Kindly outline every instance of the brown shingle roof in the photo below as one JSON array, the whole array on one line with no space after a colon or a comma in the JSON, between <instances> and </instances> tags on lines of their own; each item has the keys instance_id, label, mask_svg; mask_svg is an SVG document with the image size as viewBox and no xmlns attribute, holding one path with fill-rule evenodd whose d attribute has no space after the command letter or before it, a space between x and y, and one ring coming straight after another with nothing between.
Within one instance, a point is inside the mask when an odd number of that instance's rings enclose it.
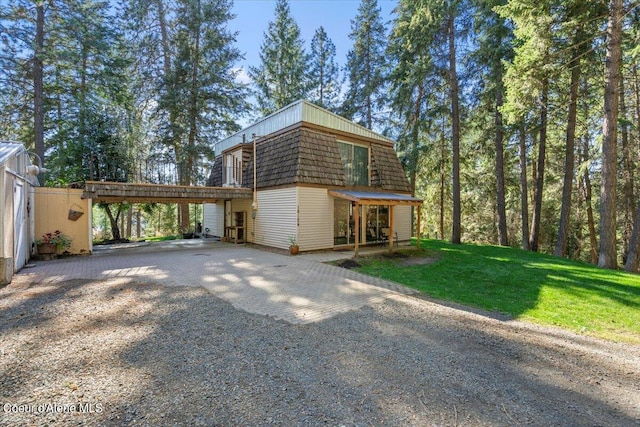
<instances>
[{"instance_id":1,"label":"brown shingle roof","mask_svg":"<svg viewBox=\"0 0 640 427\"><path fill-rule=\"evenodd\" d=\"M395 151L392 147L373 144L371 146L372 167L371 180L372 186L379 187L385 190L407 192L411 191L410 185Z\"/></svg>"},{"instance_id":2,"label":"brown shingle roof","mask_svg":"<svg viewBox=\"0 0 640 427\"><path fill-rule=\"evenodd\" d=\"M221 187L223 178L223 158L221 154L215 158L212 170L206 184L207 186L216 187Z\"/></svg>"},{"instance_id":3,"label":"brown shingle roof","mask_svg":"<svg viewBox=\"0 0 640 427\"><path fill-rule=\"evenodd\" d=\"M325 185L331 187L345 187L344 171L335 135L302 127L298 127L287 132L259 142L256 147L258 161L257 168L258 188L295 184L304 184ZM371 147L371 188L389 191L410 192L410 187L401 165L393 148L373 143ZM248 144L243 149L243 187L253 187L253 160L252 145ZM216 159L207 184L211 186L221 186L223 177L222 155Z\"/></svg>"},{"instance_id":4,"label":"brown shingle roof","mask_svg":"<svg viewBox=\"0 0 640 427\"><path fill-rule=\"evenodd\" d=\"M256 148L258 160L257 167L257 179L259 188L299 183L335 186L344 186L344 175L335 137L331 135L306 129L298 128L259 143ZM243 186L253 186L253 165L250 160L243 178Z\"/></svg>"}]
</instances>

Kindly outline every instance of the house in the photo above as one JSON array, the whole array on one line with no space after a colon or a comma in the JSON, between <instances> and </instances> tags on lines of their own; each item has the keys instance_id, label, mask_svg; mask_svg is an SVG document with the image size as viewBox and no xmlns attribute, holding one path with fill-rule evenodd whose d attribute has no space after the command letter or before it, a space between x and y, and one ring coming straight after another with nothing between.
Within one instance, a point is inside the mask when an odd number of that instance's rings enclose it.
<instances>
[{"instance_id":1,"label":"house","mask_svg":"<svg viewBox=\"0 0 640 427\"><path fill-rule=\"evenodd\" d=\"M3 232L0 236L0 285L11 282L13 274L25 266L31 255L31 247L34 240L34 219L33 212L34 200L33 187L39 185L36 177L40 170L37 166L31 164L29 155L23 144L4 142L0 142L0 228Z\"/></svg>"},{"instance_id":2,"label":"house","mask_svg":"<svg viewBox=\"0 0 640 427\"><path fill-rule=\"evenodd\" d=\"M411 238L411 207L421 205L422 201L411 196L410 186L394 150L393 141L306 101L297 101L270 115L241 131L215 144L216 157L207 185L214 187L241 187L253 189L251 197L229 199L205 204L203 211L203 230L206 235L225 237L235 241L245 241L278 248L288 248L294 240L302 251L348 247L358 247L365 244L393 243L394 239L405 241Z\"/></svg>"}]
</instances>

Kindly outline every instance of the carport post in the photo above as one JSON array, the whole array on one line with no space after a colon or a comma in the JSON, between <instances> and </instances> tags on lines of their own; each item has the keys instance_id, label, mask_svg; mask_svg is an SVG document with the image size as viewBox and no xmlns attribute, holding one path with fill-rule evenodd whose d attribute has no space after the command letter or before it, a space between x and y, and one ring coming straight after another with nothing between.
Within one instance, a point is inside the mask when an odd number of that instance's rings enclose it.
<instances>
[{"instance_id":1,"label":"carport post","mask_svg":"<svg viewBox=\"0 0 640 427\"><path fill-rule=\"evenodd\" d=\"M421 245L421 205L417 205L417 228L416 232L417 240L417 248L420 249Z\"/></svg>"}]
</instances>

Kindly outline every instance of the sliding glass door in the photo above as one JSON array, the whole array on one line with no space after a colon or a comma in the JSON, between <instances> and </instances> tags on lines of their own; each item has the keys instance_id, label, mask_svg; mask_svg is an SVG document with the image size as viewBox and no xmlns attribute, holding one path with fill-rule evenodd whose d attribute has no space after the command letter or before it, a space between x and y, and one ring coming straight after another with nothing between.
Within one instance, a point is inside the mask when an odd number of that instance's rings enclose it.
<instances>
[{"instance_id":1,"label":"sliding glass door","mask_svg":"<svg viewBox=\"0 0 640 427\"><path fill-rule=\"evenodd\" d=\"M389 225L389 206L385 205L365 205L359 207L360 211L358 228L359 227L360 244L379 242L385 238ZM355 243L355 230L354 215L355 203L342 199L335 198L334 201L334 246L350 245Z\"/></svg>"}]
</instances>

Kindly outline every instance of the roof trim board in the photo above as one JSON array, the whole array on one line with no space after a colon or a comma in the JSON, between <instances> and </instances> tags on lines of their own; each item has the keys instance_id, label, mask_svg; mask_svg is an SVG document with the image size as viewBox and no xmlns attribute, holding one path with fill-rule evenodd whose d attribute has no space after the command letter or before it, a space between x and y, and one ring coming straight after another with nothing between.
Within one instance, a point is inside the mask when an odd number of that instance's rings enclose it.
<instances>
[{"instance_id":1,"label":"roof trim board","mask_svg":"<svg viewBox=\"0 0 640 427\"><path fill-rule=\"evenodd\" d=\"M392 193L360 191L342 190L333 190L329 189L327 193L331 196L352 201L362 205L403 205L418 206L422 204L424 200L407 195Z\"/></svg>"}]
</instances>

